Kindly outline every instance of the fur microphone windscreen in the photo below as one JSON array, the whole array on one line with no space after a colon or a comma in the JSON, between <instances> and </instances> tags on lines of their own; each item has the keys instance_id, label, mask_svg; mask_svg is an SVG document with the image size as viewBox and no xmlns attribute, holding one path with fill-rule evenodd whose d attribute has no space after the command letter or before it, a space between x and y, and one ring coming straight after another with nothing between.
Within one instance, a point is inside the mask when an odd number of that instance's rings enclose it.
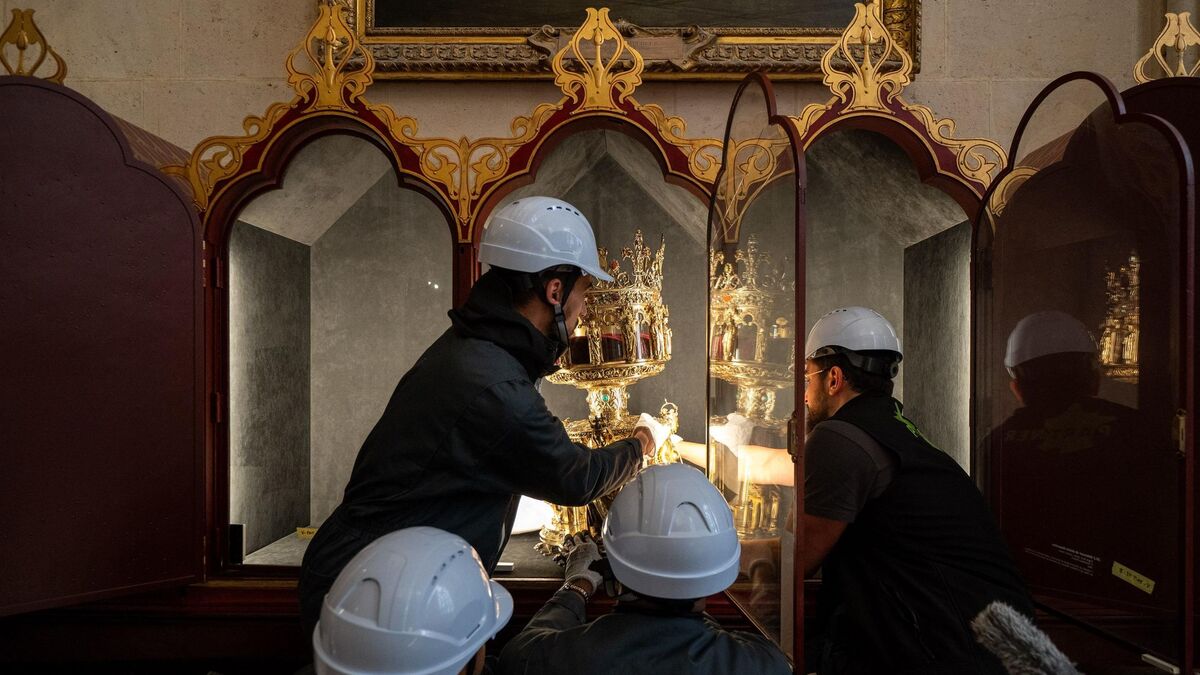
<instances>
[{"instance_id":1,"label":"fur microphone windscreen","mask_svg":"<svg viewBox=\"0 0 1200 675\"><path fill-rule=\"evenodd\" d=\"M1074 665L1032 621L1005 603L993 602L975 617L971 625L979 643L1000 659L1009 675L1082 675Z\"/></svg>"}]
</instances>

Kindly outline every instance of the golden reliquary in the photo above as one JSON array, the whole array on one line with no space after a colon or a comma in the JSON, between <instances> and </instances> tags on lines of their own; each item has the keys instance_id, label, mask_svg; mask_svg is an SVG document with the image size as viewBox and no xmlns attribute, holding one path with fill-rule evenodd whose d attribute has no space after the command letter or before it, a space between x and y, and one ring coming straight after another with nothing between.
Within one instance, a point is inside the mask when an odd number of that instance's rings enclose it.
<instances>
[{"instance_id":1,"label":"golden reliquary","mask_svg":"<svg viewBox=\"0 0 1200 675\"><path fill-rule=\"evenodd\" d=\"M727 261L725 251L713 250L710 256L710 329L709 360L711 376L736 386L735 414L711 418L710 437L717 451L722 444L737 461L737 495L731 502L737 528L742 537L774 537L780 534L781 514L786 512L787 490L751 477L752 450L786 452L787 417L775 417L776 391L795 385L794 286L785 263L774 267L767 252L760 251L756 236L749 236L745 246L734 251L732 261Z\"/></svg>"},{"instance_id":2,"label":"golden reliquary","mask_svg":"<svg viewBox=\"0 0 1200 675\"><path fill-rule=\"evenodd\" d=\"M750 236L745 247L736 251L733 262L726 262L723 251L713 251L710 258L711 295L710 300L711 339L709 352L711 375L737 386L737 412L760 426L778 428L786 424L786 419L777 419L774 414L776 390L793 385L795 377L795 343L792 325L794 287L783 267L772 267L768 254L759 251L757 238Z\"/></svg>"},{"instance_id":3,"label":"golden reliquary","mask_svg":"<svg viewBox=\"0 0 1200 675\"><path fill-rule=\"evenodd\" d=\"M668 310L661 297L665 241L654 251L645 246L641 230L636 230L632 248L624 248L620 259L631 262L631 270L625 271L617 260L609 261L607 249L599 249L601 263L615 279L611 282L596 281L586 294L587 310L569 341L569 348L560 360L561 369L546 378L552 383L573 385L586 391L589 414L587 419L565 420L564 425L575 442L597 447L631 436L639 418L629 413L627 387L642 379L661 373L671 356L671 331L668 325ZM556 554L568 535L586 529L598 540L603 520L614 495L607 495L582 508L553 505L552 521L542 528L538 547L544 554ZM646 465L671 463L679 460L669 441L647 460ZM673 403L665 402L657 419L674 431L678 428L678 409Z\"/></svg>"},{"instance_id":4,"label":"golden reliquary","mask_svg":"<svg viewBox=\"0 0 1200 675\"><path fill-rule=\"evenodd\" d=\"M1106 293L1106 316L1102 327L1099 347L1101 367L1106 375L1116 380L1129 383L1137 383L1139 371L1140 303L1140 260L1135 251L1129 257L1127 263L1120 266L1118 270L1110 270L1105 273Z\"/></svg>"}]
</instances>

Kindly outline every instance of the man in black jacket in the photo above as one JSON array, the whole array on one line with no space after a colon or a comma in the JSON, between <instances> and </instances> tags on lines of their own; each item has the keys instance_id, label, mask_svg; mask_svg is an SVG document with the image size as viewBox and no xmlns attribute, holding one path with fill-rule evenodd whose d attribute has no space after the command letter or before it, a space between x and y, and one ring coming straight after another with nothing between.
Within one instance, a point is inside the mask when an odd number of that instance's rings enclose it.
<instances>
[{"instance_id":1,"label":"man in black jacket","mask_svg":"<svg viewBox=\"0 0 1200 675\"><path fill-rule=\"evenodd\" d=\"M807 576L822 568L823 582L818 601L815 633L806 650L809 667L822 675L1004 673L1003 665L975 641L969 622L992 601L1002 601L1031 618L1033 604L981 494L955 461L930 443L890 394L902 352L893 328L880 314L864 307L847 307L828 313L812 327L805 349L805 401L807 413L805 508L803 523L807 554L802 563Z\"/></svg>"},{"instance_id":2,"label":"man in black jacket","mask_svg":"<svg viewBox=\"0 0 1200 675\"><path fill-rule=\"evenodd\" d=\"M319 616L321 601L344 565L360 550L379 536L410 526L433 526L463 537L477 552L491 575L512 529L520 494L564 505L583 505L619 487L633 475L665 435L665 428L638 427L634 436L595 450L572 442L560 421L549 411L535 384L552 371L585 307L583 297L593 278L612 280L601 268L591 224L574 207L555 198L533 197L514 202L497 211L484 228L479 260L492 266L476 283L464 307L450 311L452 325L401 379L381 417L361 447L341 503L320 527L305 554L299 586L302 616L310 633Z\"/></svg>"}]
</instances>

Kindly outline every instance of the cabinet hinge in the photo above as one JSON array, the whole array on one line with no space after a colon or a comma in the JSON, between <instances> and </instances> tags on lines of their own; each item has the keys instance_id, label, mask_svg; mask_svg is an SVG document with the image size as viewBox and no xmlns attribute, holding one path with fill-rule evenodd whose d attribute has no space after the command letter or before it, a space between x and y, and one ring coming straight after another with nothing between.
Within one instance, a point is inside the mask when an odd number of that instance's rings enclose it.
<instances>
[{"instance_id":1,"label":"cabinet hinge","mask_svg":"<svg viewBox=\"0 0 1200 675\"><path fill-rule=\"evenodd\" d=\"M1185 458L1187 451L1187 411L1183 409L1178 409L1175 418L1176 425L1175 430L1176 449L1180 458Z\"/></svg>"},{"instance_id":2,"label":"cabinet hinge","mask_svg":"<svg viewBox=\"0 0 1200 675\"><path fill-rule=\"evenodd\" d=\"M201 245L200 261L201 265L201 284L202 288L207 288L209 285L209 277L211 266L207 250L207 243L202 240Z\"/></svg>"},{"instance_id":3,"label":"cabinet hinge","mask_svg":"<svg viewBox=\"0 0 1200 675\"><path fill-rule=\"evenodd\" d=\"M795 415L789 417L787 425L787 450L794 463L799 460L800 437L798 432L800 424Z\"/></svg>"}]
</instances>

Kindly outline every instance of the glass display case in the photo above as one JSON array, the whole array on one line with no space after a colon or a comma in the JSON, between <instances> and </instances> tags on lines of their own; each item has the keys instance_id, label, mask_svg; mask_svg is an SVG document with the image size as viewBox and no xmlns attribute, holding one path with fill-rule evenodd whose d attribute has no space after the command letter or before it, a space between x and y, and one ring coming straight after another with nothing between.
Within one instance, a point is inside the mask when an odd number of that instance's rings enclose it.
<instances>
[{"instance_id":1,"label":"glass display case","mask_svg":"<svg viewBox=\"0 0 1200 675\"><path fill-rule=\"evenodd\" d=\"M261 194L241 209L230 229L228 243L229 371L229 507L231 560L249 565L298 566L310 536L340 501L359 446L379 418L398 380L450 323L446 313L452 304L450 227L433 202L416 191L403 188L387 158L375 145L354 136L335 134L317 138L290 157L284 171L281 189Z\"/></svg>"},{"instance_id":2,"label":"glass display case","mask_svg":"<svg viewBox=\"0 0 1200 675\"><path fill-rule=\"evenodd\" d=\"M973 351L973 438L977 481L991 505L1022 574L1043 609L1089 625L1160 664L1179 664L1185 641L1184 622L1194 570L1188 568L1191 480L1185 462L1191 359L1195 349L1190 300L1193 240L1188 158L1177 132L1159 117L1125 113L1119 94L1101 77L1084 73L1059 78L1034 100L1014 138L1011 166L992 192L976 231Z\"/></svg>"},{"instance_id":3,"label":"glass display case","mask_svg":"<svg viewBox=\"0 0 1200 675\"><path fill-rule=\"evenodd\" d=\"M730 502L742 546L741 573L728 592L759 628L792 655L803 631L793 629L803 601L802 585L795 585L796 511L802 508L795 486L803 471L802 439L795 432L800 413L796 372L803 363L802 344L795 327L804 316L804 243L799 204L803 173L789 127L774 112L773 94L768 79L752 76L744 80L735 97L727 127L722 167L708 221L709 262L708 415L708 475Z\"/></svg>"}]
</instances>

